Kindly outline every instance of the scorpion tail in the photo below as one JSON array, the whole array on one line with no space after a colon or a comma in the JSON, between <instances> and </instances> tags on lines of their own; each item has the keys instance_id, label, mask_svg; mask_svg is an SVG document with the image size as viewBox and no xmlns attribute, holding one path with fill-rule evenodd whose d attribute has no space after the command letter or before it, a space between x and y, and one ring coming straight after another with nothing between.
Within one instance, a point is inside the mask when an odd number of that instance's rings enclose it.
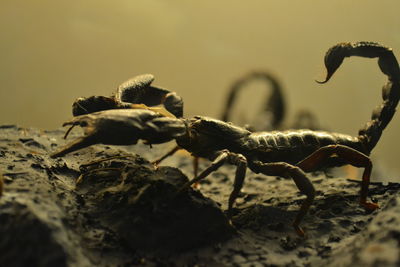
<instances>
[{"instance_id":1,"label":"scorpion tail","mask_svg":"<svg viewBox=\"0 0 400 267\"><path fill-rule=\"evenodd\" d=\"M325 80L318 83L326 83L332 76L342 63L345 57L357 56L369 58L378 58L378 64L381 70L388 78L388 82L383 86L382 93L383 102L374 109L371 118L359 132L359 139L363 144L368 155L378 142L383 131L391 120L396 110L400 97L400 70L398 62L391 48L385 47L378 43L370 42L357 42L353 43L339 43L328 50L325 56L325 65L327 69L327 75Z\"/></svg>"},{"instance_id":2,"label":"scorpion tail","mask_svg":"<svg viewBox=\"0 0 400 267\"><path fill-rule=\"evenodd\" d=\"M239 79L232 84L223 113L220 120L226 121L230 120L231 112L234 103L238 93L249 81L258 79L263 80L271 84L272 91L265 104L262 111L266 113L272 114L271 126L275 129L280 125L285 115L285 106L284 99L281 86L278 80L272 75L264 71L252 71Z\"/></svg>"}]
</instances>

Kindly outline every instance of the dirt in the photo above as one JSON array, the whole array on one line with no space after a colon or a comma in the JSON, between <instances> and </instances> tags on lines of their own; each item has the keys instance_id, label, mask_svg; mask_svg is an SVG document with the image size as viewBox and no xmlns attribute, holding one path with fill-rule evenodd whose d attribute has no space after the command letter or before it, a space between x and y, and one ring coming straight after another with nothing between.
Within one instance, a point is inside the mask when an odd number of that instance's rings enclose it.
<instances>
[{"instance_id":1,"label":"dirt","mask_svg":"<svg viewBox=\"0 0 400 267\"><path fill-rule=\"evenodd\" d=\"M224 166L200 183L197 189L182 190L182 186L192 177L192 165L190 156L182 154L174 155L156 169L150 162L173 147L172 143L150 147L142 144L129 147L116 147L97 145L57 159L50 158L49 154L64 143L63 130L47 131L22 128L11 125L2 125L0 129L0 168L4 185L3 194L0 199L0 266L256 266L400 266L400 184L386 182L391 178L383 176L380 181L372 183L370 187L370 196L381 208L373 212L367 212L358 205L359 181L347 178L335 172L309 174L318 192L313 205L301 225L306 230L306 238L299 237L290 225L304 196L300 194L291 180L254 174L248 171L244 187L236 206L232 220L228 220L225 213L235 171L232 166ZM96 162L92 161L129 154L126 158L115 158ZM205 160L200 163L200 169L210 164Z\"/></svg>"}]
</instances>

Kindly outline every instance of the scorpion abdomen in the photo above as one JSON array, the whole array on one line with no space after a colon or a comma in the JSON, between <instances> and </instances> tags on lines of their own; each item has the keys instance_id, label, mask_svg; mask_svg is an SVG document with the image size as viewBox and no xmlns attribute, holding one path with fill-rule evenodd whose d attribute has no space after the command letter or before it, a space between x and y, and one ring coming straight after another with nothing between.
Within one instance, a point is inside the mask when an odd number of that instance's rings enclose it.
<instances>
[{"instance_id":1,"label":"scorpion abdomen","mask_svg":"<svg viewBox=\"0 0 400 267\"><path fill-rule=\"evenodd\" d=\"M324 146L337 144L344 145L360 151L364 150L361 143L357 137L353 137L345 134L331 133L323 131L301 130L289 130L287 131L279 132L277 131L252 133L249 137L250 141L247 145L247 150L249 154L264 162L276 162L283 161L295 164L309 155L319 148Z\"/></svg>"}]
</instances>

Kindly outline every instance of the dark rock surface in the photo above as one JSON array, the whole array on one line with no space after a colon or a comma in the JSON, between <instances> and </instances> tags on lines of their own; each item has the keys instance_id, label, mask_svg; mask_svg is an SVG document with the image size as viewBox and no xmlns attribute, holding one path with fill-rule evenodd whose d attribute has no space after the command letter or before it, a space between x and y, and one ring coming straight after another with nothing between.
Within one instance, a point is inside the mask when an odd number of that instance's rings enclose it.
<instances>
[{"instance_id":1,"label":"dark rock surface","mask_svg":"<svg viewBox=\"0 0 400 267\"><path fill-rule=\"evenodd\" d=\"M176 193L192 174L190 157L181 154L170 158L160 167L156 169L149 162L167 151L173 144L158 145L152 148L142 145L127 147L94 146L58 159L51 159L48 154L63 143L63 131L43 131L0 125L0 168L4 185L4 191L0 201L0 266L225 266L393 266L400 266L400 185L396 183L373 183L370 187L370 195L382 208L369 214L358 205L359 181L336 177L330 178L324 174L314 175L312 179L317 191L315 202L302 224L307 234L306 238L299 238L290 226L303 198L291 180L253 174L248 171L243 191L237 203L231 225L224 214L235 171L231 166L224 166L200 184L200 190L188 190L180 194ZM127 154L131 157L93 162L100 159ZM202 161L200 167L204 168L209 162ZM81 182L75 183L80 176Z\"/></svg>"}]
</instances>

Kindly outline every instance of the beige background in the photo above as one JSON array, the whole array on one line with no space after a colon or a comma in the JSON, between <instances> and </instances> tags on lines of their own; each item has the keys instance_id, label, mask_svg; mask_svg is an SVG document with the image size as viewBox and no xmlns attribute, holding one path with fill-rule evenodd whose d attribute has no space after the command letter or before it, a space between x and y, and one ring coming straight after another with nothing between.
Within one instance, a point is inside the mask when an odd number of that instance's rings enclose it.
<instances>
[{"instance_id":1,"label":"beige background","mask_svg":"<svg viewBox=\"0 0 400 267\"><path fill-rule=\"evenodd\" d=\"M36 1L0 0L0 30L1 34L0 51L0 124L9 123L46 129L54 129L71 116L71 104L76 97L98 94L109 95L117 85L132 76L143 73L153 73L156 77L155 84L177 91L185 100L185 109L187 117L196 114L219 116L228 85L238 76L252 69L270 70L278 76L283 84L289 108L288 122L292 121L295 112L302 108L307 108L316 114L323 125L333 130L356 135L358 130L370 116L372 110L381 100L381 88L386 78L380 73L375 60L356 58L349 59L327 85L317 85L314 80L324 77L323 58L326 49L338 42L363 40L378 41L393 48L400 58L400 29L399 2L395 0L318 1L314 0L245 1L223 0L205 1L149 0L101 1L97 0L61 1L40 0ZM398 161L400 154L400 115L396 114L373 154L374 162L388 171L389 176L399 178L400 165ZM264 94L262 84L253 84L240 107L255 112L255 107Z\"/></svg>"}]
</instances>

